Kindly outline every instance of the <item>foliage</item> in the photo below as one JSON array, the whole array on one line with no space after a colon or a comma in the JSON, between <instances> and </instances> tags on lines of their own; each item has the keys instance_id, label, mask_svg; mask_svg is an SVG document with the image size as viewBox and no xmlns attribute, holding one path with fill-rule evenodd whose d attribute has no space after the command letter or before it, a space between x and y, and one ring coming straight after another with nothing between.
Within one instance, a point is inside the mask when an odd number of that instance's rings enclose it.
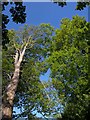
<instances>
[{"instance_id":1,"label":"foliage","mask_svg":"<svg viewBox=\"0 0 90 120\"><path fill-rule=\"evenodd\" d=\"M25 117L29 116L32 117L32 113L35 109L36 110L39 112L42 112L38 110L43 106L43 105L41 101L44 101L44 97L43 92L41 92L43 88L41 83L39 79L40 73L42 72L42 68L44 72L45 71L41 64L42 64L44 60L48 55L48 50L49 52L48 45L49 47L52 39L51 35L52 36L54 29L48 24L42 24L39 26L32 26L28 27L26 24L23 30L21 27L20 31L9 30L8 35L10 43L6 44L7 50L3 49L3 63L2 67L3 79L3 94L5 93L6 87L9 83L13 74L14 68L14 59L15 50L18 49L18 50L22 48L22 46L26 41L24 40L27 40L28 36L30 36L32 37L32 41L30 41L31 44L29 44L25 54L24 57L23 61L21 65L19 81L18 90L17 88L16 96L14 102L15 103L14 106L15 107L19 108L21 111L21 113L13 117ZM45 102L48 102L48 99L46 98L47 101ZM32 43L33 45L31 48Z\"/></svg>"},{"instance_id":2,"label":"foliage","mask_svg":"<svg viewBox=\"0 0 90 120\"><path fill-rule=\"evenodd\" d=\"M84 0L81 2L77 2L76 9L77 10L83 10L86 6L90 6L90 2L89 1L87 2ZM66 4L67 6L67 4L66 0L53 0L54 3L58 4L58 6L64 7Z\"/></svg>"},{"instance_id":3,"label":"foliage","mask_svg":"<svg viewBox=\"0 0 90 120\"><path fill-rule=\"evenodd\" d=\"M48 59L45 61L48 62L48 65L51 71L51 75L52 83L55 89L57 90L59 99L61 100L60 103L61 104L64 106L64 111L63 115L62 115L64 119L69 120L85 120L87 119L86 116L89 115L89 110L90 94L89 81L88 74L89 76L88 69L88 50L89 46L88 45L89 37L87 37L88 33L89 33L90 29L89 23L82 17L76 16L74 16L72 20L71 20L67 18L61 20L61 24L60 29L57 29L53 38L52 44L51 46L51 50L52 52Z\"/></svg>"},{"instance_id":4,"label":"foliage","mask_svg":"<svg viewBox=\"0 0 90 120\"><path fill-rule=\"evenodd\" d=\"M22 0L19 2L15 2L12 0L12 2L2 2L2 10L3 11L6 11L5 10L7 5L8 7L9 3L11 5L10 8L9 12L11 13L11 17L13 21L14 22L18 24L19 23L25 23L26 19L26 13L25 12L26 6L24 6ZM8 31L6 27L8 23L9 22L10 22L9 16L4 14L3 12L2 13L2 41L3 39L2 44L4 48L6 48L6 44L10 41L9 40L7 33L8 35ZM90 3L88 2L77 2L76 10L83 10L85 7L90 5ZM62 7L66 5L68 4L64 1L66 0L59 1L61 0L52 0L52 1Z\"/></svg>"},{"instance_id":5,"label":"foliage","mask_svg":"<svg viewBox=\"0 0 90 120\"><path fill-rule=\"evenodd\" d=\"M74 16L72 20L66 18L61 21L61 28L56 30L55 35L52 40L53 32L53 28L48 24L42 24L39 26L34 26L28 27L27 24L24 28L17 32L13 30L7 31L6 26L9 21L8 16L3 14L2 17L3 17L2 22L3 42L2 42L4 47L8 49L2 49L3 55L3 63L2 67L3 79L3 91L2 89L3 95L6 89L7 83L8 85L13 74L14 68L13 64L15 63L13 58L15 53L15 49L21 49L23 43L25 43L25 38L31 35L34 44L32 48L30 43L26 52L23 61L21 65L20 75L18 88L16 94L14 102L14 107L18 107L22 112L14 117L26 117L28 114L28 117L33 119L35 116L32 115L32 112L36 110L45 116L50 116L50 113L54 117L59 117L58 110L61 116L61 113L64 120L75 120L73 119L82 120L87 120L90 112L90 90L89 86L90 86L88 66L89 60L88 56L90 44L89 40L90 24L85 19L78 16ZM24 23L26 17L25 10L25 6L23 6L21 2L14 3L15 7L11 7L10 10L12 18L15 23ZM51 71L51 76L52 82L44 83L42 84L38 77L42 74L46 72L49 67ZM76 10L81 10L89 4L88 2L77 2ZM3 9L1 10L5 10L5 5L6 7L9 3L2 3ZM55 2L62 6L66 5L66 2L61 2L63 3ZM57 105L61 105L65 108L61 111L61 107ZM17 12L15 17L14 14L15 16L14 12ZM17 16L20 14L21 18ZM47 86L45 89L43 85ZM48 99L47 93L50 97ZM19 18L16 20L16 16ZM57 100L58 97L58 102Z\"/></svg>"},{"instance_id":6,"label":"foliage","mask_svg":"<svg viewBox=\"0 0 90 120\"><path fill-rule=\"evenodd\" d=\"M18 23L25 23L26 19L26 15L25 11L26 7L24 5L23 7L23 2L9 2L11 3L7 2L2 2L2 12L3 10L2 15L2 41L3 39L2 44L5 49L7 47L5 46L9 41L8 34L7 36L8 32L8 31L6 27L9 21L10 21L9 16L4 14L3 12L5 11L7 5L8 7L9 3L11 6L9 12L11 13L11 17L13 21L13 22Z\"/></svg>"},{"instance_id":7,"label":"foliage","mask_svg":"<svg viewBox=\"0 0 90 120\"><path fill-rule=\"evenodd\" d=\"M2 68L3 72L3 94L4 94L6 86L9 82L10 78L13 74L14 68L13 64L14 62L13 58L15 53L15 49L21 49L22 45L25 41L24 37L25 38L27 38L30 34L32 37L33 42L32 40L33 45L31 49L31 44L29 44L25 54L24 57L23 61L21 65L19 83L14 102L14 107L20 108L21 112L21 113L16 115L15 117L28 117L33 119L33 117L32 112L36 110L36 111L40 113L44 116L60 117L61 120L61 115L64 120L75 120L73 119L82 120L87 120L87 116L89 115L90 109L89 111L90 103L90 96L89 98L90 92L88 74L88 67L89 39L90 23L86 22L86 21L82 16L82 18L78 16L74 16L72 20L71 20L67 18L61 20L61 24L60 29L56 29L55 34L54 32L53 34L54 30L49 24L42 24L39 26L32 26L28 27L26 24L23 30L21 27L20 31L9 30L8 35L10 43L6 45L8 49L7 50L3 49L3 64ZM40 74L44 74L47 70L49 67L51 71L51 80L45 83L42 83L39 78ZM52 38L53 35L53 40Z\"/></svg>"}]
</instances>

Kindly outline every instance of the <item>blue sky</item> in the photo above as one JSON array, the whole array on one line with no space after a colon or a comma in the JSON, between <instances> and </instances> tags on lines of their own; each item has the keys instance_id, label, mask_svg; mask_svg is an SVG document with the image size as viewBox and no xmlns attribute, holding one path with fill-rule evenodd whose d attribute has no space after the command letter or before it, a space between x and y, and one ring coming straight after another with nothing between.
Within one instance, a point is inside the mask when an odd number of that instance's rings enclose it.
<instances>
[{"instance_id":1,"label":"blue sky","mask_svg":"<svg viewBox=\"0 0 90 120\"><path fill-rule=\"evenodd\" d=\"M80 16L84 16L88 22L88 8L86 8L82 11L79 11L75 10L76 4L77 3L71 2L73 3L68 3L67 6L63 7L63 8L59 6L58 5L51 2L26 2L28 3L24 2L24 4L26 7L26 12L27 16L25 25L26 24L31 25L38 25L42 23L49 23L55 28L59 28L60 26L60 20L63 18L68 18L72 19L72 16L78 15ZM16 24L11 20L7 26L8 29L13 29L18 30L19 28L20 27L24 25L25 24ZM43 75L39 78L46 81L47 80L48 80L50 72L50 70L48 70L48 72L44 75ZM3 12L10 15L8 8L11 6L7 7L5 12ZM38 116L40 116L39 114Z\"/></svg>"},{"instance_id":2,"label":"blue sky","mask_svg":"<svg viewBox=\"0 0 90 120\"><path fill-rule=\"evenodd\" d=\"M73 3L68 2L67 6L63 7L63 8L54 3L50 2L24 2L24 4L26 7L26 15L27 13L26 23L24 24L32 25L39 25L41 23L50 23L53 27L58 28L59 28L60 24L60 20L63 18L68 18L72 19L72 16L76 15L83 16L87 19L85 20L88 20L88 10L86 7L83 11L79 11L75 10L76 3L72 2ZM18 30L19 27L24 25L23 23L23 25L21 24L16 24L12 22L12 19L7 26L8 29L12 29L13 28L17 30ZM11 14L8 12L8 8L6 13L9 14L7 13Z\"/></svg>"}]
</instances>

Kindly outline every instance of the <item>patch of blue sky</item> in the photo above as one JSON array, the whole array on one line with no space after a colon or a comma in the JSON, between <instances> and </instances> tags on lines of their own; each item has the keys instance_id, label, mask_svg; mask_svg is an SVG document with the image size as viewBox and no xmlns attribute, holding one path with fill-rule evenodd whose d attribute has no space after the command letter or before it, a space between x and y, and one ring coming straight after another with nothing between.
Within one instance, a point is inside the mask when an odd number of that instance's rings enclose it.
<instances>
[{"instance_id":1,"label":"patch of blue sky","mask_svg":"<svg viewBox=\"0 0 90 120\"><path fill-rule=\"evenodd\" d=\"M66 7L65 5L63 8L52 2L31 2L27 3L29 2L24 2L24 4L26 7L26 13L27 15L25 24L32 25L38 25L42 23L47 23L51 24L54 28L59 28L60 26L60 22L62 18L68 18L72 19L72 16L78 15L80 16L84 16L88 22L88 7L81 11L75 10L76 4L75 2L72 3L68 2ZM3 13L7 13L5 14L9 15L10 21L7 26L8 29L14 29L18 30L21 27L25 25L23 24L15 24L12 20L10 16L9 10L10 6L10 4L7 8L6 6L6 11Z\"/></svg>"},{"instance_id":2,"label":"patch of blue sky","mask_svg":"<svg viewBox=\"0 0 90 120\"><path fill-rule=\"evenodd\" d=\"M51 72L49 68L46 73L44 75L40 75L40 81L44 82L48 82L46 81L51 80L50 75Z\"/></svg>"}]
</instances>

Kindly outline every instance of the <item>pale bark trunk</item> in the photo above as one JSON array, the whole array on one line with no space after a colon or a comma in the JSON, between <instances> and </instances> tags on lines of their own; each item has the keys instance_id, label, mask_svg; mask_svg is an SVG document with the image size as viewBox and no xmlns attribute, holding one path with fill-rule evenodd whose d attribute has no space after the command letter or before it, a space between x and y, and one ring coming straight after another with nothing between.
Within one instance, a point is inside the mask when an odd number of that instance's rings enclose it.
<instances>
[{"instance_id":1,"label":"pale bark trunk","mask_svg":"<svg viewBox=\"0 0 90 120\"><path fill-rule=\"evenodd\" d=\"M11 80L11 81L7 87L6 92L6 93L3 98L2 103L2 120L12 120L13 105L13 103L15 96L15 92L16 92L19 80L20 68L21 63L23 59L24 53L25 55L26 46L24 47L22 52L20 51L18 52L17 50L15 57L15 68L13 76Z\"/></svg>"},{"instance_id":2,"label":"pale bark trunk","mask_svg":"<svg viewBox=\"0 0 90 120\"><path fill-rule=\"evenodd\" d=\"M18 85L19 79L20 65L20 63L18 66L18 63L15 67L14 75L13 75L12 79L7 88L5 96L3 97L2 106L3 104L2 108L3 116L3 120L5 119L10 120L12 119L12 114L13 106L13 102L15 95L16 90Z\"/></svg>"}]
</instances>

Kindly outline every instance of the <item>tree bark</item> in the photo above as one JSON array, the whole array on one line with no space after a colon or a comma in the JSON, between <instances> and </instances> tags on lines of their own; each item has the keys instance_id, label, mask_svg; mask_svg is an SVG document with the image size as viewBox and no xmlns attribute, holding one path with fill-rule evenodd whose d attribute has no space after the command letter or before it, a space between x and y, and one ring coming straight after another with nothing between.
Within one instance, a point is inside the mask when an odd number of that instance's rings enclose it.
<instances>
[{"instance_id":1,"label":"tree bark","mask_svg":"<svg viewBox=\"0 0 90 120\"><path fill-rule=\"evenodd\" d=\"M19 51L17 50L15 57L15 63L14 64L15 68L13 76L9 84L6 89L6 92L2 99L2 120L12 120L13 106L14 103L13 103L15 96L15 92L16 92L19 80L20 68L21 63L23 59L23 57L25 53L26 47L28 45L24 46L23 51Z\"/></svg>"},{"instance_id":2,"label":"tree bark","mask_svg":"<svg viewBox=\"0 0 90 120\"><path fill-rule=\"evenodd\" d=\"M8 120L12 120L12 114L13 106L13 102L15 95L16 90L18 85L19 79L20 65L21 64L17 64L15 67L14 75L13 76L11 81L8 86L6 90L6 94L4 95L2 103L3 103L2 106L3 104L2 109L3 115L2 113L3 119L1 120L7 119Z\"/></svg>"}]
</instances>

